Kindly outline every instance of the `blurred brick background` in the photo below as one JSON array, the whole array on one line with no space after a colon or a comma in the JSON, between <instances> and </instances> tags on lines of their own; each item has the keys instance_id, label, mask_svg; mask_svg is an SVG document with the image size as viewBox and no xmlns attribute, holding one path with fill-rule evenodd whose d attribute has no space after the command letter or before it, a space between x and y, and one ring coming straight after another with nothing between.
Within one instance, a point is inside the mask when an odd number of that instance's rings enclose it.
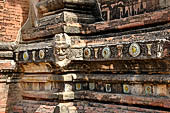
<instances>
[{"instance_id":1,"label":"blurred brick background","mask_svg":"<svg viewBox=\"0 0 170 113\"><path fill-rule=\"evenodd\" d=\"M24 23L26 20L28 15L29 7L28 9L29 5L29 0L0 0L0 42L11 42L16 40L16 37L18 33L18 31Z\"/></svg>"}]
</instances>

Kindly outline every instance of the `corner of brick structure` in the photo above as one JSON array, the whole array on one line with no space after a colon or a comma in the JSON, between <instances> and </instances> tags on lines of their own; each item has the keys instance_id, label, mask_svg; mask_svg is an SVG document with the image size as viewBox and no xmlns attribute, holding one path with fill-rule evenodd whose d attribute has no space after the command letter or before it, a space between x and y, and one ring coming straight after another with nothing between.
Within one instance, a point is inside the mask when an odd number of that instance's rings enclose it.
<instances>
[{"instance_id":1,"label":"corner of brick structure","mask_svg":"<svg viewBox=\"0 0 170 113\"><path fill-rule=\"evenodd\" d=\"M7 77L9 76L5 74L1 76L5 76L8 78L1 78L0 83L0 87L1 91L0 92L1 96L0 101L0 109L1 107L0 112L3 113L13 113L14 109L13 106L20 102L22 99L21 94L21 90L19 82L19 78L11 79L11 77Z\"/></svg>"},{"instance_id":2,"label":"corner of brick structure","mask_svg":"<svg viewBox=\"0 0 170 113\"><path fill-rule=\"evenodd\" d=\"M17 47L18 46L17 43L20 39L19 38L19 31L26 21L28 17L29 3L27 0L1 0L0 3L0 50L0 113L13 113L13 106L15 105L22 100L21 93L20 82L19 84L20 79L20 75L17 71L17 63L14 59L14 51Z\"/></svg>"}]
</instances>

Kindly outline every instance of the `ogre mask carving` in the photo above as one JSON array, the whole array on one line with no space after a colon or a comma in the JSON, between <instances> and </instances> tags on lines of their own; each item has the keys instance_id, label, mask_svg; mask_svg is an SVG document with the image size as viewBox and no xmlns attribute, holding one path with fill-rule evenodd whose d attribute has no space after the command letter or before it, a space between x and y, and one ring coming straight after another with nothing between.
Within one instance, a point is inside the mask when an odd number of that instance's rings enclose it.
<instances>
[{"instance_id":1,"label":"ogre mask carving","mask_svg":"<svg viewBox=\"0 0 170 113\"><path fill-rule=\"evenodd\" d=\"M63 67L70 63L71 61L71 53L70 55L71 51L71 38L66 34L60 33L62 34L56 34L55 36L55 40L54 44L55 42L54 46L55 44L55 49L56 63L59 67Z\"/></svg>"}]
</instances>

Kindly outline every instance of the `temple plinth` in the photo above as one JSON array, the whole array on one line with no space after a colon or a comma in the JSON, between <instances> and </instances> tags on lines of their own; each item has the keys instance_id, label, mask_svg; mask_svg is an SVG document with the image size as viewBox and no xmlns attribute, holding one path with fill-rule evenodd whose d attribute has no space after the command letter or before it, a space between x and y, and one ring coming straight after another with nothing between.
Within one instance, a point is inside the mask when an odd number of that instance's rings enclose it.
<instances>
[{"instance_id":1,"label":"temple plinth","mask_svg":"<svg viewBox=\"0 0 170 113\"><path fill-rule=\"evenodd\" d=\"M13 56L7 55L16 62L11 64L11 73L18 73L13 77L18 80L21 99L14 106L14 112L21 113L23 112L28 113L89 113L140 113L168 113L170 108L170 32L170 2L167 0L133 0L129 1L123 0L40 0L34 1L30 0L30 11L28 19L21 30L20 39L16 45L12 52Z\"/></svg>"}]
</instances>

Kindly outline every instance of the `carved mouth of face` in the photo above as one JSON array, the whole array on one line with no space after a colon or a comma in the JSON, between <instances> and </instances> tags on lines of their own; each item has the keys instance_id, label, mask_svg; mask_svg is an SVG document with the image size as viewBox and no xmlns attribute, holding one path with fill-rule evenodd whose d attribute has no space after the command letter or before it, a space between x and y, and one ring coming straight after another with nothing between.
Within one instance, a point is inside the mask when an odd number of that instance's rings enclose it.
<instances>
[{"instance_id":1,"label":"carved mouth of face","mask_svg":"<svg viewBox=\"0 0 170 113\"><path fill-rule=\"evenodd\" d=\"M61 61L67 58L65 57L67 56L58 56L58 60Z\"/></svg>"}]
</instances>

